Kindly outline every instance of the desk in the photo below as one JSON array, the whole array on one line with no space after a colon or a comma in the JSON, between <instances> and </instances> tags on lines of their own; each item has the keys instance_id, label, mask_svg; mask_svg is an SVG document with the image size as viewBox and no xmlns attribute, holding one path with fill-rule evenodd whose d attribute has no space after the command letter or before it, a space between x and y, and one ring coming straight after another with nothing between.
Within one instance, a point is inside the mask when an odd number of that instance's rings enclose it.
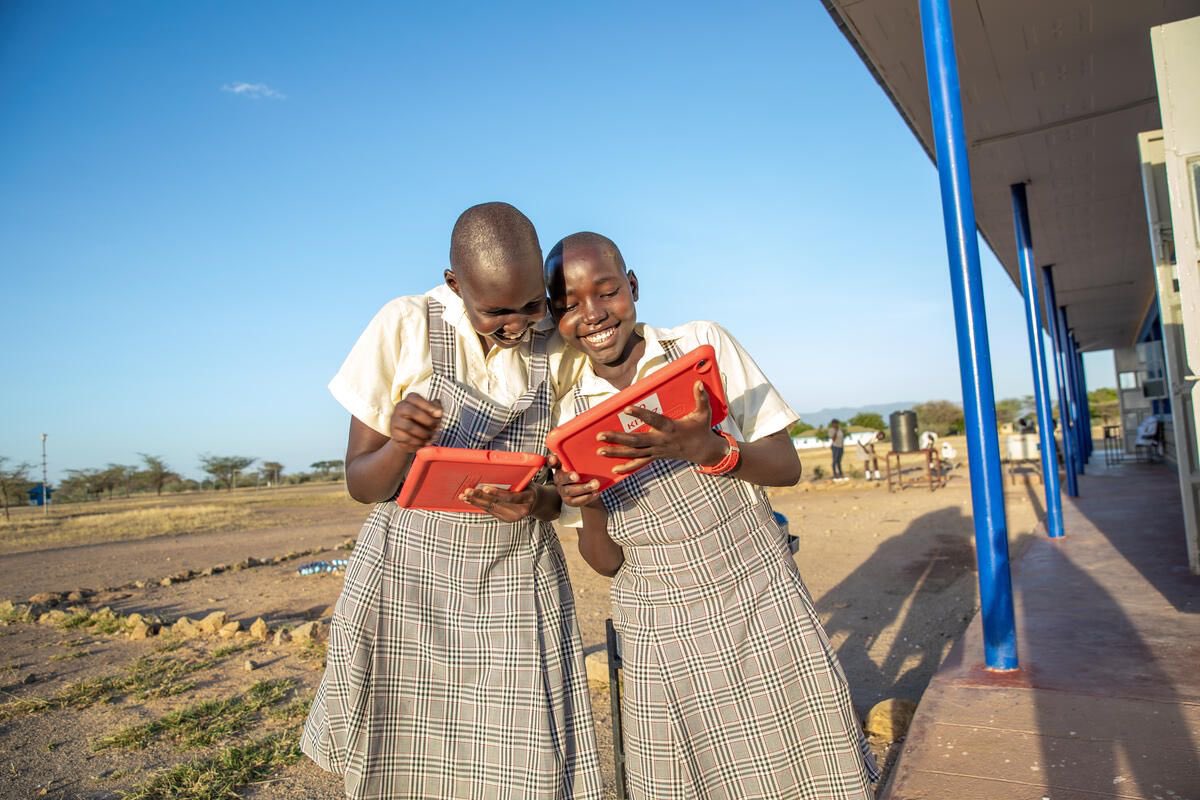
<instances>
[{"instance_id":1,"label":"desk","mask_svg":"<svg viewBox=\"0 0 1200 800\"><path fill-rule=\"evenodd\" d=\"M902 458L908 456L923 458L926 481L931 492L946 485L946 471L939 451L935 448L904 452L890 451L886 457L887 484L890 492L921 484L920 477L905 482L903 475Z\"/></svg>"}]
</instances>

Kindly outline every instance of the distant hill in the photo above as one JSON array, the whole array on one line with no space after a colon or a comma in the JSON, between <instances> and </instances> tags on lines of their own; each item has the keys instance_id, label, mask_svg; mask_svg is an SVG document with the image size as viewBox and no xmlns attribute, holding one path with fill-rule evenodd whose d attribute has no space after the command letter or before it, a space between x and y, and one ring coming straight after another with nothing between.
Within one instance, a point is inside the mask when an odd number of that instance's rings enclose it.
<instances>
[{"instance_id":1,"label":"distant hill","mask_svg":"<svg viewBox=\"0 0 1200 800\"><path fill-rule=\"evenodd\" d=\"M866 412L872 412L880 414L886 423L889 415L894 411L910 409L921 401L897 401L888 403L876 404L852 407L827 408L811 412L799 412L800 419L809 424L818 426L826 424L832 419L847 420L859 413Z\"/></svg>"}]
</instances>

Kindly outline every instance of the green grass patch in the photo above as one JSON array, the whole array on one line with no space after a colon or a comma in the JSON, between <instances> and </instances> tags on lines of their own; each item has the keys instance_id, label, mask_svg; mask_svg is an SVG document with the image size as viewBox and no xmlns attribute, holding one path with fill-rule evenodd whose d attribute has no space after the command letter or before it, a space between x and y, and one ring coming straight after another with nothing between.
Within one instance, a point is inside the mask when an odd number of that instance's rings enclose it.
<instances>
[{"instance_id":1,"label":"green grass patch","mask_svg":"<svg viewBox=\"0 0 1200 800\"><path fill-rule=\"evenodd\" d=\"M267 778L279 769L294 763L300 759L298 726L247 742L228 746L213 755L186 762L158 773L147 781L122 794L123 800L227 800L238 797L237 788Z\"/></svg>"},{"instance_id":2,"label":"green grass patch","mask_svg":"<svg viewBox=\"0 0 1200 800\"><path fill-rule=\"evenodd\" d=\"M195 682L190 676L197 672L214 666L230 653L214 653L198 659L168 655L149 655L139 658L126 673L99 677L70 684L51 697L22 698L0 705L0 721L23 715L64 708L83 708L102 703L108 703L121 696L132 696L140 700L162 698L182 694L195 686Z\"/></svg>"},{"instance_id":3,"label":"green grass patch","mask_svg":"<svg viewBox=\"0 0 1200 800\"><path fill-rule=\"evenodd\" d=\"M214 649L210 657L219 660L238 653L253 649L257 646L257 642L249 641L220 646Z\"/></svg>"},{"instance_id":4,"label":"green grass patch","mask_svg":"<svg viewBox=\"0 0 1200 800\"><path fill-rule=\"evenodd\" d=\"M295 686L295 681L290 679L258 681L247 692L232 697L198 703L167 714L149 723L129 727L96 741L92 748L97 751L114 748L135 749L143 748L156 739L164 737L190 748L206 747L242 731L259 718L260 712L278 705L285 699Z\"/></svg>"}]
</instances>

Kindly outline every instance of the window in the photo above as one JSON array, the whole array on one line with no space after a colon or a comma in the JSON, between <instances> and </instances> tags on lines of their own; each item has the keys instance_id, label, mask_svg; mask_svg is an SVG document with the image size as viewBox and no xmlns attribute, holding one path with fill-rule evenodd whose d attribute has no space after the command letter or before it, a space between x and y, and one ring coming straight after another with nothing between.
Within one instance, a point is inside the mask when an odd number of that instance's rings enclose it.
<instances>
[{"instance_id":1,"label":"window","mask_svg":"<svg viewBox=\"0 0 1200 800\"><path fill-rule=\"evenodd\" d=\"M1118 381L1120 389L1125 390L1130 390L1138 388L1137 372L1121 372L1118 377Z\"/></svg>"}]
</instances>

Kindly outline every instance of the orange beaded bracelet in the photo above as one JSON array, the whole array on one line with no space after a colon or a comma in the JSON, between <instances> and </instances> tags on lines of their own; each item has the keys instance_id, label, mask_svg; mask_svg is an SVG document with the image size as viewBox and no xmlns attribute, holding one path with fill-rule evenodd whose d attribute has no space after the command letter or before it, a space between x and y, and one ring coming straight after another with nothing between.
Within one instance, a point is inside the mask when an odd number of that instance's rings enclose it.
<instances>
[{"instance_id":1,"label":"orange beaded bracelet","mask_svg":"<svg viewBox=\"0 0 1200 800\"><path fill-rule=\"evenodd\" d=\"M721 431L714 431L728 442L728 450L724 457L715 464L709 466L697 465L696 470L702 474L717 476L727 474L736 468L740 460L740 450L739 443L728 433Z\"/></svg>"}]
</instances>

